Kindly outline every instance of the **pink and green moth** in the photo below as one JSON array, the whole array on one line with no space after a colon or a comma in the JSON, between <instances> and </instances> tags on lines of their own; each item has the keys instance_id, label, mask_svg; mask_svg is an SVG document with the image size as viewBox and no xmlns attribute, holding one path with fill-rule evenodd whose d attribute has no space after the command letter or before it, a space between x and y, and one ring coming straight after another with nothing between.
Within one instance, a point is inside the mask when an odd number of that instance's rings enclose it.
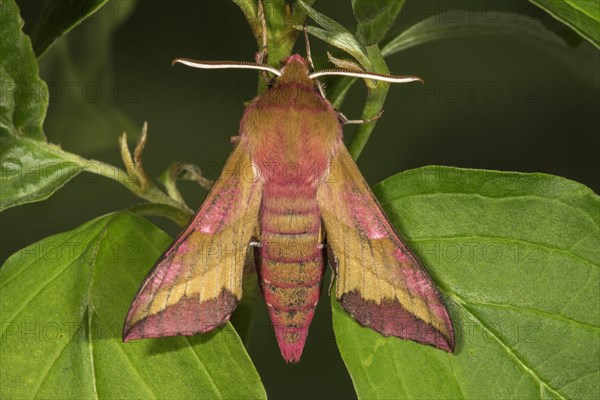
<instances>
[{"instance_id":1,"label":"pink and green moth","mask_svg":"<svg viewBox=\"0 0 600 400\"><path fill-rule=\"evenodd\" d=\"M450 317L437 289L424 268L391 226L342 141L342 125L345 120L325 98L316 78L325 75L343 75L393 82L412 82L420 78L382 75L360 71L339 69L311 72L308 61L299 55L291 55L279 70L261 63L207 62L179 58L176 62L199 68L250 68L270 72L275 76L267 90L252 100L245 109L240 125L239 139L220 176L192 220L146 277L131 306L125 322L123 340L199 334L210 331L226 323L242 297L242 275L248 248L253 245L260 285L283 358L288 362L299 362L321 290L324 270L328 260L335 274L335 295L345 310L359 323L384 335L412 340L451 352L454 347L454 335Z\"/></svg>"}]
</instances>

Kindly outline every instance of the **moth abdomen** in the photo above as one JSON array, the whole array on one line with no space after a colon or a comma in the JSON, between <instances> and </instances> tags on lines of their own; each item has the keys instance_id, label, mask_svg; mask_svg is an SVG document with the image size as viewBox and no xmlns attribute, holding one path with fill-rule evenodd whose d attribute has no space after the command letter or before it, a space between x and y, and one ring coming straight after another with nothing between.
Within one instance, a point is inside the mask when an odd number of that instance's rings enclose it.
<instances>
[{"instance_id":1,"label":"moth abdomen","mask_svg":"<svg viewBox=\"0 0 600 400\"><path fill-rule=\"evenodd\" d=\"M299 202L297 197L279 196L272 198L264 198L261 208L261 239L259 275L262 291L283 357L288 361L295 362L299 361L319 297L324 267L323 251L320 247L320 238L321 222L315 198L310 196L310 192L315 190L309 187L304 193L309 195Z\"/></svg>"}]
</instances>

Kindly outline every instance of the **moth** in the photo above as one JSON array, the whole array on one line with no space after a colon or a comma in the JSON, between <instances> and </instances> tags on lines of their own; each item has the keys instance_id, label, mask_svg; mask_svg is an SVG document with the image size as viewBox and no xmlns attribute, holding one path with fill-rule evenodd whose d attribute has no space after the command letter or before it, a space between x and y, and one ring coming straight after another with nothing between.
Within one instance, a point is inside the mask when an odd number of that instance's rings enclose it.
<instances>
[{"instance_id":1,"label":"moth","mask_svg":"<svg viewBox=\"0 0 600 400\"><path fill-rule=\"evenodd\" d=\"M283 358L288 362L299 362L322 287L322 280L327 260L332 265L336 279L334 293L344 309L359 323L384 335L413 340L451 352L454 346L453 327L447 310L436 287L423 267L392 227L342 141L342 125L345 121L324 96L316 78L326 75L342 75L393 82L411 82L420 78L386 75L339 69L312 72L308 60L297 54L289 57L280 70L261 63L213 62L178 59L173 61L197 68L248 68L266 71L274 75L270 87L247 105L240 124L239 139L220 176L192 220L149 273L133 301L125 322L123 340L199 334L210 331L226 323L242 297L242 275L248 248L253 245L260 286Z\"/></svg>"}]
</instances>

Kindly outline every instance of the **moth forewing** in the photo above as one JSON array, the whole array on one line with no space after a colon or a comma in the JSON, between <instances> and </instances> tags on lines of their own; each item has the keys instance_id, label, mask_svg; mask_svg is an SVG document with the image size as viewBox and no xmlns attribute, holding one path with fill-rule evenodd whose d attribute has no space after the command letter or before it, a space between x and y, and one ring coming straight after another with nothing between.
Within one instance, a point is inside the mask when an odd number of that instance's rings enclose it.
<instances>
[{"instance_id":1,"label":"moth forewing","mask_svg":"<svg viewBox=\"0 0 600 400\"><path fill-rule=\"evenodd\" d=\"M262 191L262 183L252 175L252 166L248 152L239 145L230 156L219 178L210 191L206 199L192 220L172 245L159 260L143 282L131 306L124 325L123 338L125 340L183 335L192 335L209 331L226 323L242 296L242 275L247 248L258 225L258 213Z\"/></svg>"},{"instance_id":2,"label":"moth forewing","mask_svg":"<svg viewBox=\"0 0 600 400\"><path fill-rule=\"evenodd\" d=\"M352 315L358 322L387 336L395 336L431 345L447 351L452 351L454 347L454 335L450 318L436 287L425 270L391 226L346 148L341 146L331 162L331 168L338 178L325 180L319 187L317 197L327 236L327 245L334 257L337 271L336 294L344 309Z\"/></svg>"}]
</instances>

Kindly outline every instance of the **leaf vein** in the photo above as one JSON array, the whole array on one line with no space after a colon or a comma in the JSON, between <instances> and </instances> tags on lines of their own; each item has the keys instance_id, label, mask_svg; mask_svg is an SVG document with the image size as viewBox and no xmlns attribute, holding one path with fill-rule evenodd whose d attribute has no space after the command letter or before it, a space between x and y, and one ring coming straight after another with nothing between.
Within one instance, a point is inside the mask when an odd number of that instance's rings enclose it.
<instances>
[{"instance_id":1,"label":"leaf vein","mask_svg":"<svg viewBox=\"0 0 600 400\"><path fill-rule=\"evenodd\" d=\"M555 198L546 197L538 195L530 194L503 196L496 197L479 193L437 192L433 193L419 193L393 197L388 200L382 199L382 204L391 203L413 197L423 197L454 196L479 197L498 201L514 199L539 199L556 203L558 203L567 207L575 210L578 214L582 214L586 219L592 223L592 225L597 226L597 221L592 218L592 216L580 208L568 203Z\"/></svg>"},{"instance_id":2,"label":"leaf vein","mask_svg":"<svg viewBox=\"0 0 600 400\"><path fill-rule=\"evenodd\" d=\"M507 304L494 303L490 302L480 302L470 301L470 304L477 305L499 308L506 308L516 310L520 310L529 312L543 316L552 319L567 323L577 324L586 329L588 329L596 332L600 332L600 327L596 326L580 321L575 320L570 318L540 310L517 305Z\"/></svg>"},{"instance_id":3,"label":"leaf vein","mask_svg":"<svg viewBox=\"0 0 600 400\"><path fill-rule=\"evenodd\" d=\"M574 242L567 248L564 250L570 250L572 249L580 243L587 239L589 237L596 234L600 233L600 229L596 229L596 230L590 232L585 235L579 239Z\"/></svg>"},{"instance_id":4,"label":"leaf vein","mask_svg":"<svg viewBox=\"0 0 600 400\"><path fill-rule=\"evenodd\" d=\"M38 295L41 292L48 286L57 279L64 273L69 270L69 268L75 261L81 257L80 255L63 269L53 277L45 283L44 283L42 287L26 300L23 305L18 311L8 322L3 324L3 327L9 327L12 323L26 308ZM5 330L4 328L1 333L2 337L4 334Z\"/></svg>"},{"instance_id":5,"label":"leaf vein","mask_svg":"<svg viewBox=\"0 0 600 400\"><path fill-rule=\"evenodd\" d=\"M460 397L464 399L467 398L464 393L460 385L460 381L458 378L456 371L455 365L454 358L452 354L448 353L447 358L449 359L453 374L456 382L456 387L457 387L460 394Z\"/></svg>"},{"instance_id":6,"label":"leaf vein","mask_svg":"<svg viewBox=\"0 0 600 400\"><path fill-rule=\"evenodd\" d=\"M155 399L158 398L152 389L145 380L139 373L137 368L132 368L132 369L135 373L141 382L142 384ZM124 354L127 359L130 363L132 366L131 358L127 352L123 349L122 344L117 344L116 347L120 352ZM99 317L97 317L97 319L100 323L102 325L106 328L110 329L112 327L109 325Z\"/></svg>"},{"instance_id":7,"label":"leaf vein","mask_svg":"<svg viewBox=\"0 0 600 400\"><path fill-rule=\"evenodd\" d=\"M598 374L600 373L600 369L593 371L579 377L569 382L568 382L561 387L561 389L574 384L586 378L591 375Z\"/></svg>"},{"instance_id":8,"label":"leaf vein","mask_svg":"<svg viewBox=\"0 0 600 400\"><path fill-rule=\"evenodd\" d=\"M533 377L540 387L544 386L546 387L560 398L566 400L562 395L545 381L534 371L509 347L484 323L484 321L477 316L468 308L465 301L455 293L449 293L459 306L463 308L467 314L469 314L474 320L478 322L485 331L499 343L502 349L520 365L522 369Z\"/></svg>"},{"instance_id":9,"label":"leaf vein","mask_svg":"<svg viewBox=\"0 0 600 400\"><path fill-rule=\"evenodd\" d=\"M73 330L73 336L70 337L69 340L66 340L65 343L54 359L52 363L48 368L45 373L36 390L31 398L36 398L38 393L43 385L47 379L52 369L69 344L71 344L75 336L80 329L83 325L83 319L78 326L78 330Z\"/></svg>"},{"instance_id":10,"label":"leaf vein","mask_svg":"<svg viewBox=\"0 0 600 400\"><path fill-rule=\"evenodd\" d=\"M7 279L6 279L1 282L0 289L2 289L11 282L19 276L22 272L26 271L29 267L35 263L41 260L37 257L33 257L33 259L26 263L20 265L19 270ZM33 246L39 246L40 243L44 243L43 242L38 242L20 249L13 254L7 261L9 261L12 257L17 255L21 252ZM74 233L64 236L64 240L61 240L61 244L70 243L70 239L77 236L80 233ZM7 262L1 267L4 268ZM79 256L82 254L80 252Z\"/></svg>"},{"instance_id":11,"label":"leaf vein","mask_svg":"<svg viewBox=\"0 0 600 400\"><path fill-rule=\"evenodd\" d=\"M193 353L199 364L210 379L209 380L216 393L218 394L219 398L223 399L224 398L223 394L217 385L216 385L214 377L211 374L208 368L206 368L206 367L197 353L189 338L190 337L184 336L185 341L187 341L189 346L190 351Z\"/></svg>"},{"instance_id":12,"label":"leaf vein","mask_svg":"<svg viewBox=\"0 0 600 400\"><path fill-rule=\"evenodd\" d=\"M545 249L551 252L562 254L568 257L576 260L593 268L600 268L600 266L592 261L570 252L567 250L545 244L538 243L523 239L509 238L498 236L470 235L459 235L455 236L438 237L418 238L413 238L412 242L437 241L452 241L458 239L474 239L472 240L485 239L504 242L515 243Z\"/></svg>"}]
</instances>

